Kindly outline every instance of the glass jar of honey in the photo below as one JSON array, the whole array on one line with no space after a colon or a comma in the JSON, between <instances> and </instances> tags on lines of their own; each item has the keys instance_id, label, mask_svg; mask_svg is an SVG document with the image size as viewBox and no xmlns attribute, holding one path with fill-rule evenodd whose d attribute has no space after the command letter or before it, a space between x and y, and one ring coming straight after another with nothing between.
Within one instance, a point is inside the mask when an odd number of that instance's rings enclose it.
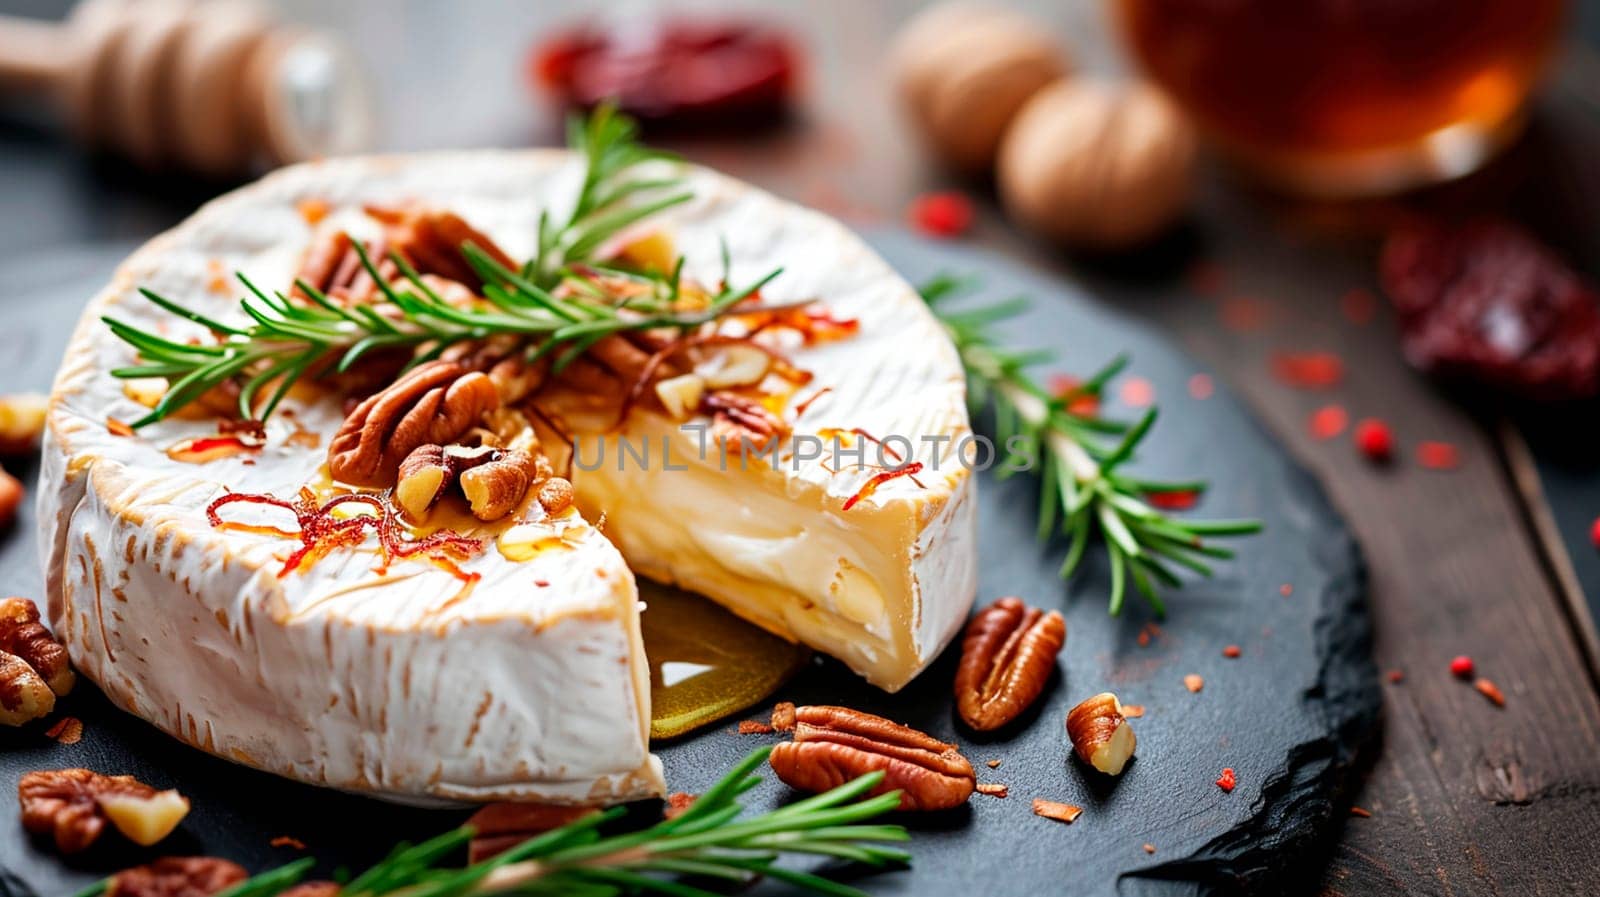
<instances>
[{"instance_id":1,"label":"glass jar of honey","mask_svg":"<svg viewBox=\"0 0 1600 897\"><path fill-rule=\"evenodd\" d=\"M1525 102L1559 36L1564 0L1115 0L1125 39L1144 68L1224 150L1283 186L1303 194L1336 197L1381 194L1455 177L1474 170L1521 131Z\"/></svg>"}]
</instances>

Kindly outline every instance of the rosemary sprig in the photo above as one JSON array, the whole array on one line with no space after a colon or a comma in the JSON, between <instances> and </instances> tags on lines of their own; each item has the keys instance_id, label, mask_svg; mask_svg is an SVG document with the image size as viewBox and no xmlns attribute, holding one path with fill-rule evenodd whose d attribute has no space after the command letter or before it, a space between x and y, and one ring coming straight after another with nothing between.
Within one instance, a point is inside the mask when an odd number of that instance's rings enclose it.
<instances>
[{"instance_id":1,"label":"rosemary sprig","mask_svg":"<svg viewBox=\"0 0 1600 897\"><path fill-rule=\"evenodd\" d=\"M1068 537L1068 550L1059 575L1069 579L1081 565L1092 533L1102 535L1112 575L1109 613L1119 614L1130 584L1163 616L1166 610L1156 586L1180 587L1176 567L1210 577L1209 560L1233 558L1233 552L1208 540L1259 532L1259 520L1197 520L1167 516L1146 501L1145 497L1200 492L1207 486L1203 481L1155 481L1132 476L1123 470L1157 419L1155 407L1130 426L1074 409L1073 397L1100 397L1106 385L1126 366L1126 358L1118 357L1066 396L1053 396L1025 374L1028 367L1050 357L1049 353L1010 350L1000 345L990 333L990 325L1021 313L1028 306L1024 298L962 310L946 309L942 301L970 291L970 282L943 275L925 284L920 290L957 347L965 369L975 415L985 404L992 408L996 441L1010 453L998 470L1002 478L1020 470L1036 471L1041 479L1038 512L1038 537L1045 541L1060 531Z\"/></svg>"},{"instance_id":2,"label":"rosemary sprig","mask_svg":"<svg viewBox=\"0 0 1600 897\"><path fill-rule=\"evenodd\" d=\"M569 217L558 226L541 214L536 255L517 271L506 269L476 245L462 245L463 255L484 282L484 303L466 309L449 304L396 252L390 255L404 278L397 286L386 281L359 241L350 242L381 291L381 303L341 305L303 281L296 284L309 301L293 301L283 292L267 292L239 273L249 294L240 302L249 322L230 325L189 309L145 288L140 293L164 310L211 330L218 342L205 344L180 343L109 316L102 319L115 334L137 350L140 363L112 371L120 378L165 378L170 386L150 412L131 425L141 427L163 419L226 382L237 382L239 415L265 421L299 379L346 371L375 351L411 350L411 366L434 359L454 344L501 334L521 337L532 361L551 354L557 371L607 335L630 330L697 327L720 317L780 273L781 268L742 288L730 284L727 257L718 291L692 312L681 308L682 258L670 273L633 271L602 265L592 256L621 230L691 197L680 177L650 177L646 164L671 158L637 144L633 122L604 106L587 119L573 119L569 141L586 157L585 177ZM596 268L646 284L649 290L619 302L594 285L579 268ZM556 291L565 282L576 289Z\"/></svg>"},{"instance_id":3,"label":"rosemary sprig","mask_svg":"<svg viewBox=\"0 0 1600 897\"><path fill-rule=\"evenodd\" d=\"M899 806L899 792L861 799L882 780L882 773L870 773L829 791L751 818L741 819L740 797L762 781L753 771L766 760L770 747L750 754L679 816L639 831L603 836L599 829L626 813L617 807L542 834L494 858L458 869L445 864L474 834L466 826L414 846L401 844L384 860L342 886L339 897L496 897L500 895L576 895L600 897L653 893L687 897L717 897L717 893L685 880L744 884L763 876L779 879L804 892L842 897L866 897L864 892L821 876L775 865L784 853L823 856L879 868L909 862L909 853L886 844L910 840L900 825L861 824ZM313 862L302 860L243 881L215 897L273 897L300 881ZM77 897L95 897L104 891L104 883Z\"/></svg>"}]
</instances>

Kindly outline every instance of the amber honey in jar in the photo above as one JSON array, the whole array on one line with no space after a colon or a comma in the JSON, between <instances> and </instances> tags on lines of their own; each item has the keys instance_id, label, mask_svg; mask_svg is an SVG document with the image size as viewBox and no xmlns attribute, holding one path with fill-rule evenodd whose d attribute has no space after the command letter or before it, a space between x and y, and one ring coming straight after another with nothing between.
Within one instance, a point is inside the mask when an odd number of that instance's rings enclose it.
<instances>
[{"instance_id":1,"label":"amber honey in jar","mask_svg":"<svg viewBox=\"0 0 1600 897\"><path fill-rule=\"evenodd\" d=\"M1521 131L1524 104L1560 31L1563 0L1117 0L1124 36L1144 69L1224 148L1273 180L1307 194L1342 196L1383 193L1458 176L1473 170Z\"/></svg>"}]
</instances>

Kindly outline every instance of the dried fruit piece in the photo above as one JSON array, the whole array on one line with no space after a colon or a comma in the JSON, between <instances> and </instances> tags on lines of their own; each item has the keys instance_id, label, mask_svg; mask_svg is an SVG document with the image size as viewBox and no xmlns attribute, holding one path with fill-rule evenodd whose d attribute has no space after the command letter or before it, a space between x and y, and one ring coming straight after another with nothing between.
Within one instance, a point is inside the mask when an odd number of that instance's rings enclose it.
<instances>
[{"instance_id":1,"label":"dried fruit piece","mask_svg":"<svg viewBox=\"0 0 1600 897\"><path fill-rule=\"evenodd\" d=\"M128 869L111 876L105 893L106 897L210 897L246 880L249 876L243 868L227 860L208 857L165 857L144 865Z\"/></svg>"},{"instance_id":2,"label":"dried fruit piece","mask_svg":"<svg viewBox=\"0 0 1600 897\"><path fill-rule=\"evenodd\" d=\"M992 731L1015 719L1039 697L1049 679L1067 633L1061 613L1028 607L1017 597L1003 597L978 613L968 625L954 687L958 711L966 724L980 731Z\"/></svg>"},{"instance_id":3,"label":"dried fruit piece","mask_svg":"<svg viewBox=\"0 0 1600 897\"><path fill-rule=\"evenodd\" d=\"M1312 414L1308 421L1308 429L1312 437L1319 440L1327 440L1335 437L1342 433L1348 424L1348 414L1342 406L1334 404L1321 407Z\"/></svg>"},{"instance_id":4,"label":"dried fruit piece","mask_svg":"<svg viewBox=\"0 0 1600 897\"><path fill-rule=\"evenodd\" d=\"M129 776L105 776L86 769L74 768L25 773L19 782L18 791L23 827L32 834L52 837L57 848L63 855L84 851L97 840L109 821L133 841L143 844L158 831L163 838L182 817L172 818L180 800L183 812L187 812L187 802L174 792L161 792ZM139 806L122 802L122 797L148 802ZM117 809L108 812L107 800Z\"/></svg>"},{"instance_id":5,"label":"dried fruit piece","mask_svg":"<svg viewBox=\"0 0 1600 897\"><path fill-rule=\"evenodd\" d=\"M1225 658L1236 659L1242 655L1242 649L1237 645L1228 645L1223 648L1222 653Z\"/></svg>"},{"instance_id":6,"label":"dried fruit piece","mask_svg":"<svg viewBox=\"0 0 1600 897\"><path fill-rule=\"evenodd\" d=\"M1225 792L1231 792L1236 786L1236 776L1233 768L1224 768L1216 783L1219 788Z\"/></svg>"},{"instance_id":7,"label":"dried fruit piece","mask_svg":"<svg viewBox=\"0 0 1600 897\"><path fill-rule=\"evenodd\" d=\"M1459 678L1466 679L1471 678L1475 670L1475 665L1473 660L1469 656L1463 655L1458 655L1452 659L1449 665L1450 672L1455 676Z\"/></svg>"},{"instance_id":8,"label":"dried fruit piece","mask_svg":"<svg viewBox=\"0 0 1600 897\"><path fill-rule=\"evenodd\" d=\"M842 707L808 706L797 708L794 740L775 746L768 761L780 779L798 790L820 793L872 771L882 771L886 777L870 793L875 795L901 790L901 810L940 810L964 804L976 787L975 771L955 745L944 743L921 732L866 713Z\"/></svg>"},{"instance_id":9,"label":"dried fruit piece","mask_svg":"<svg viewBox=\"0 0 1600 897\"><path fill-rule=\"evenodd\" d=\"M1438 470L1450 470L1459 466L1459 452L1453 444L1445 442L1433 441L1423 441L1417 445L1416 455L1419 465L1427 469Z\"/></svg>"},{"instance_id":10,"label":"dried fruit piece","mask_svg":"<svg viewBox=\"0 0 1600 897\"><path fill-rule=\"evenodd\" d=\"M1399 316L1406 360L1422 371L1453 379L1470 379L1497 388L1539 399L1573 399L1593 396L1600 387L1600 301L1592 287L1532 235L1505 221L1480 220L1452 226L1424 222L1394 233L1385 244L1380 263L1381 282Z\"/></svg>"},{"instance_id":11,"label":"dried fruit piece","mask_svg":"<svg viewBox=\"0 0 1600 897\"><path fill-rule=\"evenodd\" d=\"M1119 701L1113 693L1106 692L1095 695L1078 704L1068 714L1066 720L1067 733L1077 755L1084 762L1103 773L1114 776L1119 775L1136 749L1135 735L1123 712Z\"/></svg>"}]
</instances>

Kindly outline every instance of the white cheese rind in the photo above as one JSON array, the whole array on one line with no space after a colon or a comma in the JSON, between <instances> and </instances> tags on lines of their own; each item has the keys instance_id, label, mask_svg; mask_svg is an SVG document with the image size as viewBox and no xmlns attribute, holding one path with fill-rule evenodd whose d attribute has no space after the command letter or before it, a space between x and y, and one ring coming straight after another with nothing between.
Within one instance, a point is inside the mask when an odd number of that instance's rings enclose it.
<instances>
[{"instance_id":1,"label":"white cheese rind","mask_svg":"<svg viewBox=\"0 0 1600 897\"><path fill-rule=\"evenodd\" d=\"M415 200L456 210L518 257L531 251L539 211L569 204L582 169L567 152L472 153L333 161L293 167L216 201L130 259L87 310L69 348L54 390L39 493L49 616L79 668L120 706L211 753L303 781L411 800L512 798L606 803L663 793L660 766L647 750L649 698L634 583L623 556L648 573L694 586L761 624L839 656L878 685L897 689L929 663L964 619L976 588L971 478L948 458L916 483L894 479L847 513L841 508L873 471L834 472L815 462L776 474L703 480L699 492L682 493L674 471L655 471L660 493L731 514L756 495L772 514L791 513L801 537L773 544L760 529L710 515L699 553L673 554L684 521L667 506L611 491L628 483L578 475L579 503L591 514L605 513L621 554L599 533L573 520L567 547L513 564L492 549L463 566L483 579L465 596L451 574L421 562L399 562L380 574L370 550L330 554L303 572L277 575L290 541L211 528L203 509L226 489L288 496L316 476L339 418L336 401L287 401L295 426L321 436L320 447L294 443L288 414L274 418L261 456L187 465L167 458L163 448L213 429L207 421L167 420L124 438L107 431L106 418L130 421L145 412L107 372L134 358L98 319L108 314L179 340L204 333L138 297L141 285L214 317L238 321L240 288L218 279L238 269L262 285L284 285L314 234L296 204L314 199L335 209L325 226L369 230L360 206ZM818 375L810 390L832 387L808 412L804 428L853 427L911 438L914 459L935 462L924 433L959 441L968 431L959 363L936 323L906 283L837 223L705 170L690 170L697 199L665 216L693 276L711 282L720 275L719 237L728 239L736 282L786 267L766 293L774 301L817 297L838 317L860 319L860 335L795 351L795 362ZM872 589L829 589L840 556L871 575ZM640 413L636 426L667 434L672 425Z\"/></svg>"}]
</instances>

